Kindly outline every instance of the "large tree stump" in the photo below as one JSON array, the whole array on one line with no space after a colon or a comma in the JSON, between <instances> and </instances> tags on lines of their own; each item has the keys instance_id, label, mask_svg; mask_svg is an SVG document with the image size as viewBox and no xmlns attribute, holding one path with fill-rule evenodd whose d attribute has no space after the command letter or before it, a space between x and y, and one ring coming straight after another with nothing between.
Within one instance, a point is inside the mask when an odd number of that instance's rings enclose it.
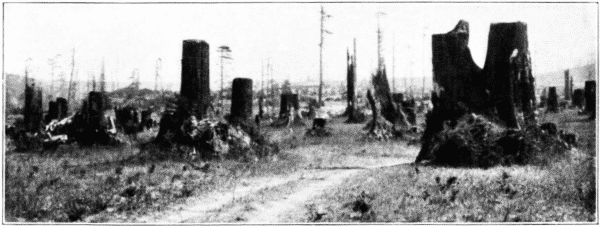
<instances>
[{"instance_id":1,"label":"large tree stump","mask_svg":"<svg viewBox=\"0 0 600 226\"><path fill-rule=\"evenodd\" d=\"M40 130L42 125L43 116L42 95L42 90L36 90L35 84L31 84L31 85L27 82L25 86L25 104L23 110L24 122L25 126L25 130L29 132L36 132Z\"/></svg>"},{"instance_id":2,"label":"large tree stump","mask_svg":"<svg viewBox=\"0 0 600 226\"><path fill-rule=\"evenodd\" d=\"M182 62L180 98L181 97L179 109L185 115L193 115L200 119L204 117L210 103L209 56L209 44L202 40L183 40Z\"/></svg>"},{"instance_id":3,"label":"large tree stump","mask_svg":"<svg viewBox=\"0 0 600 226\"><path fill-rule=\"evenodd\" d=\"M297 111L299 109L299 105L298 94L287 93L285 94L281 94L280 103L280 108L279 117L280 119L289 117L290 112L292 107L293 108Z\"/></svg>"},{"instance_id":4,"label":"large tree stump","mask_svg":"<svg viewBox=\"0 0 600 226\"><path fill-rule=\"evenodd\" d=\"M521 22L513 23L496 23L491 25L488 40L488 46L484 70L484 74L487 78L491 96L491 106L492 112L496 112L499 119L509 128L519 128L517 121L516 107L518 106L517 102L520 102L521 92L520 87L517 85L519 80L515 73L511 73L510 59L515 53L528 54L528 48L527 25Z\"/></svg>"},{"instance_id":5,"label":"large tree stump","mask_svg":"<svg viewBox=\"0 0 600 226\"><path fill-rule=\"evenodd\" d=\"M421 140L423 146L415 162L433 158L434 149L439 149L439 141L436 137L446 126L453 127L462 116L468 113L482 114L492 118L496 118L507 127L516 129L520 128L517 119L517 110L523 110L529 122L535 120L533 110L535 105L534 88L534 80L531 74L531 60L529 56L526 24L521 22L492 24L490 28L485 66L482 71L474 62L468 47L469 35L469 27L467 22L461 20L452 31L445 34L432 35L434 93L432 93L433 109L426 116L426 128Z\"/></svg>"},{"instance_id":6,"label":"large tree stump","mask_svg":"<svg viewBox=\"0 0 600 226\"><path fill-rule=\"evenodd\" d=\"M556 87L549 87L548 90L547 107L546 112L551 112L556 113L559 111L558 104L558 97Z\"/></svg>"},{"instance_id":7,"label":"large tree stump","mask_svg":"<svg viewBox=\"0 0 600 226\"><path fill-rule=\"evenodd\" d=\"M231 101L232 101L230 113L230 122L242 122L248 120L252 115L252 96L253 98L252 89L252 80L248 78L235 78L232 84L232 88Z\"/></svg>"},{"instance_id":8,"label":"large tree stump","mask_svg":"<svg viewBox=\"0 0 600 226\"><path fill-rule=\"evenodd\" d=\"M578 108L583 108L584 104L585 97L584 96L584 90L582 89L575 89L573 93L572 101L572 105Z\"/></svg>"},{"instance_id":9,"label":"large tree stump","mask_svg":"<svg viewBox=\"0 0 600 226\"><path fill-rule=\"evenodd\" d=\"M596 81L590 80L589 80L585 82L585 86L584 90L585 94L585 110L591 114L591 119L595 119L596 109Z\"/></svg>"}]
</instances>

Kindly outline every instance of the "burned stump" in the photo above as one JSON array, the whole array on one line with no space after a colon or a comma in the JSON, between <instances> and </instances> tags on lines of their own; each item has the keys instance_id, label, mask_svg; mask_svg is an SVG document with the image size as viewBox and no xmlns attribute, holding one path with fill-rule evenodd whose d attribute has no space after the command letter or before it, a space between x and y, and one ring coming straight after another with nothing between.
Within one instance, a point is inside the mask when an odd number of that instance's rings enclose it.
<instances>
[{"instance_id":1,"label":"burned stump","mask_svg":"<svg viewBox=\"0 0 600 226\"><path fill-rule=\"evenodd\" d=\"M422 148L415 162L430 161L435 163L459 166L480 166L484 167L500 163L505 157L509 154L497 150L494 146L506 142L495 143L503 136L511 136L503 140L517 141L528 134L522 133L514 134L507 131L519 131L521 126L517 118L517 111L522 111L525 117L525 122L535 130L535 117L533 109L535 105L534 80L531 74L531 61L528 49L527 25L521 22L492 24L490 28L485 66L482 71L474 62L468 47L469 27L467 22L461 20L451 32L432 36L433 66L435 90L432 94L433 109L426 115L426 128L421 139ZM483 128L495 127L494 137L482 138L488 136ZM493 123L486 118L494 119Z\"/></svg>"},{"instance_id":2,"label":"burned stump","mask_svg":"<svg viewBox=\"0 0 600 226\"><path fill-rule=\"evenodd\" d=\"M558 97L556 87L550 87L548 88L547 107L546 112L548 112L557 113L559 110L558 101Z\"/></svg>"},{"instance_id":3,"label":"burned stump","mask_svg":"<svg viewBox=\"0 0 600 226\"><path fill-rule=\"evenodd\" d=\"M209 55L209 44L202 40L184 40L183 42L181 80L180 98L179 110L186 115L194 115L197 119L202 119L206 113L210 102L210 92Z\"/></svg>"},{"instance_id":4,"label":"burned stump","mask_svg":"<svg viewBox=\"0 0 600 226\"><path fill-rule=\"evenodd\" d=\"M582 89L575 89L573 93L572 101L572 105L578 108L583 108L584 104L585 97L584 96L584 90Z\"/></svg>"},{"instance_id":5,"label":"burned stump","mask_svg":"<svg viewBox=\"0 0 600 226\"><path fill-rule=\"evenodd\" d=\"M232 101L229 121L233 123L245 121L251 118L252 114L252 96L253 98L252 89L252 80L247 78L235 78L233 81L232 86L231 103Z\"/></svg>"},{"instance_id":6,"label":"burned stump","mask_svg":"<svg viewBox=\"0 0 600 226\"><path fill-rule=\"evenodd\" d=\"M586 112L591 113L590 117L591 119L595 119L596 109L596 81L590 80L585 82L585 86L584 90L585 94L585 108Z\"/></svg>"},{"instance_id":7,"label":"burned stump","mask_svg":"<svg viewBox=\"0 0 600 226\"><path fill-rule=\"evenodd\" d=\"M285 94L281 94L280 103L280 110L278 119L273 122L271 126L285 126L300 125L304 125L302 118L299 112L299 103L298 94L287 93Z\"/></svg>"}]
</instances>

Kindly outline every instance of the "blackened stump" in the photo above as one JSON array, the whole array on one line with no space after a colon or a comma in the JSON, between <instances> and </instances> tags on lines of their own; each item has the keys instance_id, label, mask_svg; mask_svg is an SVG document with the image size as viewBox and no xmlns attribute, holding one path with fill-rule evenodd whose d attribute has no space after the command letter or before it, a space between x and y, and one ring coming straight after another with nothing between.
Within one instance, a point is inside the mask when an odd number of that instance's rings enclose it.
<instances>
[{"instance_id":1,"label":"blackened stump","mask_svg":"<svg viewBox=\"0 0 600 226\"><path fill-rule=\"evenodd\" d=\"M554 113L558 112L558 97L556 87L549 87L548 90L547 108L546 111L549 112L554 112Z\"/></svg>"},{"instance_id":2,"label":"blackened stump","mask_svg":"<svg viewBox=\"0 0 600 226\"><path fill-rule=\"evenodd\" d=\"M572 101L572 105L578 108L582 108L583 106L585 97L584 96L584 90L582 89L575 89L573 93Z\"/></svg>"},{"instance_id":3,"label":"blackened stump","mask_svg":"<svg viewBox=\"0 0 600 226\"><path fill-rule=\"evenodd\" d=\"M230 117L230 121L244 121L249 119L252 115L252 96L253 98L252 89L252 80L248 78L235 78L232 83L231 106Z\"/></svg>"},{"instance_id":4,"label":"blackened stump","mask_svg":"<svg viewBox=\"0 0 600 226\"><path fill-rule=\"evenodd\" d=\"M591 114L591 119L595 119L596 109L596 81L590 80L585 82L585 106L585 110L589 113Z\"/></svg>"},{"instance_id":5,"label":"blackened stump","mask_svg":"<svg viewBox=\"0 0 600 226\"><path fill-rule=\"evenodd\" d=\"M209 44L202 40L183 40L181 86L180 93L181 97L179 109L181 111L187 115L193 115L200 119L204 116L210 103L209 68Z\"/></svg>"}]
</instances>

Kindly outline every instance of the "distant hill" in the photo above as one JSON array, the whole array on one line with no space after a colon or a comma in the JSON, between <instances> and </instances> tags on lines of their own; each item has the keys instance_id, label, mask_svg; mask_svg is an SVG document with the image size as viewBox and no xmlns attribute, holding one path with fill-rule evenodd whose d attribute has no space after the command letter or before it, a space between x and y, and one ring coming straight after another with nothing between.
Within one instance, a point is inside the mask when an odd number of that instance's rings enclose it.
<instances>
[{"instance_id":1,"label":"distant hill","mask_svg":"<svg viewBox=\"0 0 600 226\"><path fill-rule=\"evenodd\" d=\"M551 86L556 86L558 92L560 96L564 87L564 74L565 70L556 71L537 75L534 75L536 79L536 86L538 90ZM585 81L590 80L596 80L597 75L595 63L583 66L568 69L570 74L573 78L574 89L580 88L584 88Z\"/></svg>"}]
</instances>

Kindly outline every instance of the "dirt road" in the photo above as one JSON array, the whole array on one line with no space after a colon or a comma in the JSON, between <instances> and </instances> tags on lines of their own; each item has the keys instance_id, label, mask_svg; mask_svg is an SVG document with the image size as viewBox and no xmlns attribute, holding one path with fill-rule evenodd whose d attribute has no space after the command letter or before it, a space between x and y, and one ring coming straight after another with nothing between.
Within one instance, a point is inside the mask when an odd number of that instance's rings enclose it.
<instances>
[{"instance_id":1,"label":"dirt road","mask_svg":"<svg viewBox=\"0 0 600 226\"><path fill-rule=\"evenodd\" d=\"M414 159L380 158L377 164L372 164L366 167L341 167L306 169L285 176L260 178L249 180L242 180L236 188L229 191L223 191L210 193L200 197L190 199L184 204L174 206L168 210L137 218L133 222L170 223L228 222L268 223L283 222L301 222L306 221L307 201L317 196L327 189L337 186L345 179L370 169L410 163Z\"/></svg>"}]
</instances>

